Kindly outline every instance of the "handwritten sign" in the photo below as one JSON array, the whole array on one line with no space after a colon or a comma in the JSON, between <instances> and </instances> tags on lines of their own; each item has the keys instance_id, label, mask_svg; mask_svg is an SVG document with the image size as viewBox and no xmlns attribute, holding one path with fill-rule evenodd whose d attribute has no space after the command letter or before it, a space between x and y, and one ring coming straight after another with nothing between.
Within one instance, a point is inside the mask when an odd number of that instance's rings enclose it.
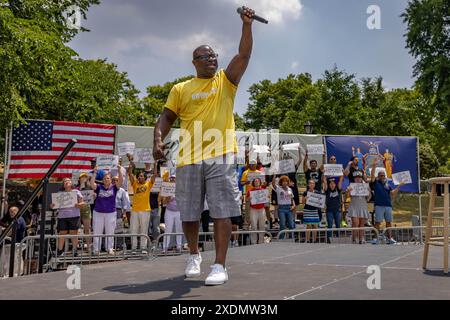
<instances>
[{"instance_id":1,"label":"handwritten sign","mask_svg":"<svg viewBox=\"0 0 450 320\"><path fill-rule=\"evenodd\" d=\"M323 155L324 153L324 145L322 144L309 144L308 143L307 148L308 155Z\"/></svg>"},{"instance_id":2,"label":"handwritten sign","mask_svg":"<svg viewBox=\"0 0 450 320\"><path fill-rule=\"evenodd\" d=\"M94 190L82 190L80 191L83 196L83 201L88 204L94 204L95 198L95 194Z\"/></svg>"},{"instance_id":3,"label":"handwritten sign","mask_svg":"<svg viewBox=\"0 0 450 320\"><path fill-rule=\"evenodd\" d=\"M112 169L113 169L117 168L119 160L119 156L115 155L101 155L103 156L99 156L98 155L96 165L97 163L97 169L101 170L105 170L109 171Z\"/></svg>"},{"instance_id":4,"label":"handwritten sign","mask_svg":"<svg viewBox=\"0 0 450 320\"><path fill-rule=\"evenodd\" d=\"M284 174L289 173L296 172L295 166L294 159L286 159L288 160L283 160L274 162L270 168L270 172L273 174Z\"/></svg>"},{"instance_id":5,"label":"handwritten sign","mask_svg":"<svg viewBox=\"0 0 450 320\"><path fill-rule=\"evenodd\" d=\"M153 152L151 148L137 148L134 150L134 154L133 156L134 162L139 163L155 163L152 153Z\"/></svg>"},{"instance_id":6,"label":"handwritten sign","mask_svg":"<svg viewBox=\"0 0 450 320\"><path fill-rule=\"evenodd\" d=\"M320 208L324 208L326 203L326 196L324 195L311 192L307 192L307 195L306 204L315 207Z\"/></svg>"},{"instance_id":7,"label":"handwritten sign","mask_svg":"<svg viewBox=\"0 0 450 320\"><path fill-rule=\"evenodd\" d=\"M71 191L73 192L63 192L53 193L51 194L52 202L54 205L54 209L69 208L75 207L75 206L78 202L77 192L75 191Z\"/></svg>"},{"instance_id":8,"label":"handwritten sign","mask_svg":"<svg viewBox=\"0 0 450 320\"><path fill-rule=\"evenodd\" d=\"M393 182L395 185L399 185L400 183L407 184L412 183L412 179L411 176L410 171L403 171L401 172L395 173L392 175L393 181Z\"/></svg>"},{"instance_id":9,"label":"handwritten sign","mask_svg":"<svg viewBox=\"0 0 450 320\"><path fill-rule=\"evenodd\" d=\"M160 195L166 197L171 197L175 196L175 193L176 183L172 182L162 182Z\"/></svg>"},{"instance_id":10,"label":"handwritten sign","mask_svg":"<svg viewBox=\"0 0 450 320\"><path fill-rule=\"evenodd\" d=\"M125 142L121 143L117 143L119 156L123 156L129 154L133 155L134 153L135 147L135 143L133 142Z\"/></svg>"},{"instance_id":11,"label":"handwritten sign","mask_svg":"<svg viewBox=\"0 0 450 320\"><path fill-rule=\"evenodd\" d=\"M159 177L156 177L154 183L152 187L151 192L159 192L161 191L161 187L162 185L163 179Z\"/></svg>"},{"instance_id":12,"label":"handwritten sign","mask_svg":"<svg viewBox=\"0 0 450 320\"><path fill-rule=\"evenodd\" d=\"M263 189L259 190L254 190L250 191L250 203L253 205L260 204L264 204L269 202L269 196L268 189Z\"/></svg>"},{"instance_id":13,"label":"handwritten sign","mask_svg":"<svg viewBox=\"0 0 450 320\"><path fill-rule=\"evenodd\" d=\"M350 195L353 196L368 196L370 195L370 191L369 186L367 183L351 183L350 186L351 190Z\"/></svg>"},{"instance_id":14,"label":"handwritten sign","mask_svg":"<svg viewBox=\"0 0 450 320\"><path fill-rule=\"evenodd\" d=\"M270 164L272 160L270 154L268 153L262 153L264 154L260 154L259 158L261 163L263 164L261 165L268 165Z\"/></svg>"},{"instance_id":15,"label":"handwritten sign","mask_svg":"<svg viewBox=\"0 0 450 320\"><path fill-rule=\"evenodd\" d=\"M260 172L248 172L247 175L247 182L251 182L257 178L260 178L261 180L262 183L263 181L264 183L265 179L264 175Z\"/></svg>"},{"instance_id":16,"label":"handwritten sign","mask_svg":"<svg viewBox=\"0 0 450 320\"><path fill-rule=\"evenodd\" d=\"M294 151L298 151L300 147L300 143L292 143L288 144L282 145L282 150L289 151L287 150Z\"/></svg>"},{"instance_id":17,"label":"handwritten sign","mask_svg":"<svg viewBox=\"0 0 450 320\"><path fill-rule=\"evenodd\" d=\"M342 176L343 174L343 168L342 164L324 164L325 173L324 171L325 176L329 176L333 177L338 176Z\"/></svg>"}]
</instances>

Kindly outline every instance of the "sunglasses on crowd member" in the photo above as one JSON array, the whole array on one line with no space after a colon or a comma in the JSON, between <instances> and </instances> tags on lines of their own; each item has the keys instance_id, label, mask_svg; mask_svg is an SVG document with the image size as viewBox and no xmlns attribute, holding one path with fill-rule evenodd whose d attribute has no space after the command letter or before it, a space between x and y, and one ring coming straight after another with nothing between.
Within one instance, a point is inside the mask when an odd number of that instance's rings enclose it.
<instances>
[{"instance_id":1,"label":"sunglasses on crowd member","mask_svg":"<svg viewBox=\"0 0 450 320\"><path fill-rule=\"evenodd\" d=\"M207 61L210 59L215 60L218 58L218 54L216 53L212 54L207 54L198 56L194 58L194 60Z\"/></svg>"}]
</instances>

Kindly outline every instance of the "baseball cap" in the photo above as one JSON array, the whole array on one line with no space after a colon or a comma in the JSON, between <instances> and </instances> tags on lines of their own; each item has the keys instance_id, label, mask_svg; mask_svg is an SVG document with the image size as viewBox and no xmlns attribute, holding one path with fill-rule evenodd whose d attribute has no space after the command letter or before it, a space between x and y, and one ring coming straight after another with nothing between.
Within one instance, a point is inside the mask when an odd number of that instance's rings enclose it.
<instances>
[{"instance_id":1,"label":"baseball cap","mask_svg":"<svg viewBox=\"0 0 450 320\"><path fill-rule=\"evenodd\" d=\"M249 164L252 165L256 165L257 164L257 160L253 159L249 161Z\"/></svg>"},{"instance_id":2,"label":"baseball cap","mask_svg":"<svg viewBox=\"0 0 450 320\"><path fill-rule=\"evenodd\" d=\"M79 177L81 178L84 177L88 177L90 176L86 173L81 173Z\"/></svg>"}]
</instances>

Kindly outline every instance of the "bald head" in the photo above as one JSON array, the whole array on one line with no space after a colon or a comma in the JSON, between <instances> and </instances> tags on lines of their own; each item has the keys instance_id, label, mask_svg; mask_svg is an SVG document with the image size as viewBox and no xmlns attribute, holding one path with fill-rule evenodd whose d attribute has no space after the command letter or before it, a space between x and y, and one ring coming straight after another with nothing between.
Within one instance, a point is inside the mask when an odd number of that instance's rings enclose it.
<instances>
[{"instance_id":1,"label":"bald head","mask_svg":"<svg viewBox=\"0 0 450 320\"><path fill-rule=\"evenodd\" d=\"M212 48L208 45L202 45L198 47L193 51L193 59L194 59L198 56L202 54L202 52L206 51L210 51L211 50L212 52Z\"/></svg>"}]
</instances>

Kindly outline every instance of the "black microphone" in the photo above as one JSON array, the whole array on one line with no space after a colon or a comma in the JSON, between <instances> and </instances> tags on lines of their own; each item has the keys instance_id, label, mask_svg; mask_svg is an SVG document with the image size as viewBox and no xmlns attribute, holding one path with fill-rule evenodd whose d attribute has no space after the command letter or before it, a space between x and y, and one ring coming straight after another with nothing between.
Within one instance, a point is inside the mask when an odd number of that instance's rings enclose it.
<instances>
[{"instance_id":1,"label":"black microphone","mask_svg":"<svg viewBox=\"0 0 450 320\"><path fill-rule=\"evenodd\" d=\"M268 24L268 20L265 19L259 16L255 15L253 15L253 19L262 23ZM244 13L244 9L241 7L240 6L237 10L238 15L239 14L243 14Z\"/></svg>"}]
</instances>

